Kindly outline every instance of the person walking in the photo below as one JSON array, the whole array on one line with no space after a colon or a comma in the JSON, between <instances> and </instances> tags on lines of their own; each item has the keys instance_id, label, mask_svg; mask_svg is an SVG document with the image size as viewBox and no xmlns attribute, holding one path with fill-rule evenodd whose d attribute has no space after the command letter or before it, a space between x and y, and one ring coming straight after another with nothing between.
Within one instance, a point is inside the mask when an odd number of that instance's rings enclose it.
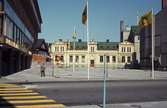
<instances>
[{"instance_id":1,"label":"person walking","mask_svg":"<svg viewBox=\"0 0 167 108\"><path fill-rule=\"evenodd\" d=\"M45 68L46 70L45 63L43 61L40 68L41 73L41 77L45 77Z\"/></svg>"}]
</instances>

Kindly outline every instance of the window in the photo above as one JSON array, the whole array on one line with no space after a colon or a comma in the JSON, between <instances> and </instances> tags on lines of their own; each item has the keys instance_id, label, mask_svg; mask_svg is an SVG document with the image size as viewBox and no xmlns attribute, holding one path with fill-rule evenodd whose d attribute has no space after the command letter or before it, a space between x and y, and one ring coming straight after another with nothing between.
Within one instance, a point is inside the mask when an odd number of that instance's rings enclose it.
<instances>
[{"instance_id":1,"label":"window","mask_svg":"<svg viewBox=\"0 0 167 108\"><path fill-rule=\"evenodd\" d=\"M131 57L128 56L127 60L128 58L128 63L131 62Z\"/></svg>"},{"instance_id":2,"label":"window","mask_svg":"<svg viewBox=\"0 0 167 108\"><path fill-rule=\"evenodd\" d=\"M113 56L112 58L112 62L115 63L116 61L116 56Z\"/></svg>"},{"instance_id":3,"label":"window","mask_svg":"<svg viewBox=\"0 0 167 108\"><path fill-rule=\"evenodd\" d=\"M3 2L4 1L0 0L0 11L3 11Z\"/></svg>"},{"instance_id":4,"label":"window","mask_svg":"<svg viewBox=\"0 0 167 108\"><path fill-rule=\"evenodd\" d=\"M19 43L22 44L22 42L23 32L21 30L20 33Z\"/></svg>"},{"instance_id":5,"label":"window","mask_svg":"<svg viewBox=\"0 0 167 108\"><path fill-rule=\"evenodd\" d=\"M91 52L94 52L94 47L91 47Z\"/></svg>"},{"instance_id":6,"label":"window","mask_svg":"<svg viewBox=\"0 0 167 108\"><path fill-rule=\"evenodd\" d=\"M16 37L17 43L19 43L20 34L19 29L18 27L17 29L17 34L16 32L17 36Z\"/></svg>"},{"instance_id":7,"label":"window","mask_svg":"<svg viewBox=\"0 0 167 108\"><path fill-rule=\"evenodd\" d=\"M3 20L1 19L3 19L1 14L0 17L0 36L2 34L3 28Z\"/></svg>"},{"instance_id":8,"label":"window","mask_svg":"<svg viewBox=\"0 0 167 108\"><path fill-rule=\"evenodd\" d=\"M122 56L122 63L125 63L125 56Z\"/></svg>"},{"instance_id":9,"label":"window","mask_svg":"<svg viewBox=\"0 0 167 108\"><path fill-rule=\"evenodd\" d=\"M126 47L122 47L122 52L126 52Z\"/></svg>"},{"instance_id":10,"label":"window","mask_svg":"<svg viewBox=\"0 0 167 108\"><path fill-rule=\"evenodd\" d=\"M61 61L64 62L64 56L61 56Z\"/></svg>"},{"instance_id":11,"label":"window","mask_svg":"<svg viewBox=\"0 0 167 108\"><path fill-rule=\"evenodd\" d=\"M57 47L55 47L55 51L57 51Z\"/></svg>"},{"instance_id":12,"label":"window","mask_svg":"<svg viewBox=\"0 0 167 108\"><path fill-rule=\"evenodd\" d=\"M127 52L131 52L131 47L127 47Z\"/></svg>"},{"instance_id":13,"label":"window","mask_svg":"<svg viewBox=\"0 0 167 108\"><path fill-rule=\"evenodd\" d=\"M59 51L59 47L56 46L55 49L55 51Z\"/></svg>"},{"instance_id":14,"label":"window","mask_svg":"<svg viewBox=\"0 0 167 108\"><path fill-rule=\"evenodd\" d=\"M85 63L85 56L82 56L82 63Z\"/></svg>"},{"instance_id":15,"label":"window","mask_svg":"<svg viewBox=\"0 0 167 108\"><path fill-rule=\"evenodd\" d=\"M64 51L64 47L62 47L63 52Z\"/></svg>"},{"instance_id":16,"label":"window","mask_svg":"<svg viewBox=\"0 0 167 108\"><path fill-rule=\"evenodd\" d=\"M103 56L100 56L100 61L102 64L103 60Z\"/></svg>"},{"instance_id":17,"label":"window","mask_svg":"<svg viewBox=\"0 0 167 108\"><path fill-rule=\"evenodd\" d=\"M126 47L124 47L124 52L126 52Z\"/></svg>"},{"instance_id":18,"label":"window","mask_svg":"<svg viewBox=\"0 0 167 108\"><path fill-rule=\"evenodd\" d=\"M77 62L78 64L79 60L79 56L76 56L75 62Z\"/></svg>"},{"instance_id":19,"label":"window","mask_svg":"<svg viewBox=\"0 0 167 108\"><path fill-rule=\"evenodd\" d=\"M17 27L15 25L13 29L14 29L13 32L14 30L13 37L14 41L17 42Z\"/></svg>"},{"instance_id":20,"label":"window","mask_svg":"<svg viewBox=\"0 0 167 108\"><path fill-rule=\"evenodd\" d=\"M64 51L64 47L61 46L60 49L61 53L62 52Z\"/></svg>"},{"instance_id":21,"label":"window","mask_svg":"<svg viewBox=\"0 0 167 108\"><path fill-rule=\"evenodd\" d=\"M106 56L107 62L108 64L110 61L110 56Z\"/></svg>"},{"instance_id":22,"label":"window","mask_svg":"<svg viewBox=\"0 0 167 108\"><path fill-rule=\"evenodd\" d=\"M6 16L5 19L6 17L6 36L7 36L11 39L13 39L13 33L14 35L13 31L13 27L14 25L12 21Z\"/></svg>"},{"instance_id":23,"label":"window","mask_svg":"<svg viewBox=\"0 0 167 108\"><path fill-rule=\"evenodd\" d=\"M3 0L4 4L4 10L6 15L5 15L7 20L5 21L7 22L9 21L7 21L9 16L10 20L12 20L13 25L17 25L18 28L23 32L24 32L24 33L29 40L27 40L33 42L34 40L33 36L32 35L22 21L17 15L16 13L8 2L7 0ZM6 34L4 34L8 36L11 36L9 34L10 32L9 31L11 31L11 27L6 27L7 31L6 29L5 33L6 32L8 31L8 34L8 35ZM12 24L7 23L9 24L6 23L6 26L10 25ZM2 0L0 0L1 3ZM13 32L13 29L12 30Z\"/></svg>"},{"instance_id":24,"label":"window","mask_svg":"<svg viewBox=\"0 0 167 108\"><path fill-rule=\"evenodd\" d=\"M69 61L72 62L73 62L73 56L70 56Z\"/></svg>"}]
</instances>

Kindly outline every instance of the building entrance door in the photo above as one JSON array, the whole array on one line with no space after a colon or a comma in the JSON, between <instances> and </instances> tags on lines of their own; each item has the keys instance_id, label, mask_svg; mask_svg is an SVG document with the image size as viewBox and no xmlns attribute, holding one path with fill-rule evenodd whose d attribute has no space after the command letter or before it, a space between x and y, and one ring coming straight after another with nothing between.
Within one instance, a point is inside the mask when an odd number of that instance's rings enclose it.
<instances>
[{"instance_id":1,"label":"building entrance door","mask_svg":"<svg viewBox=\"0 0 167 108\"><path fill-rule=\"evenodd\" d=\"M90 66L93 67L95 66L94 60L90 60Z\"/></svg>"}]
</instances>

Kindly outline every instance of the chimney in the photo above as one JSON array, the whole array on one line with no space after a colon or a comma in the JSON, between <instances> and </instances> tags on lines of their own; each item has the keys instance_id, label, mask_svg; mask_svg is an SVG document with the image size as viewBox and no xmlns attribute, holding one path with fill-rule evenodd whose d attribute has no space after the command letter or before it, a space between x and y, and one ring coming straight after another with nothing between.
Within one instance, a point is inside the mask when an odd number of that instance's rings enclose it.
<instances>
[{"instance_id":1,"label":"chimney","mask_svg":"<svg viewBox=\"0 0 167 108\"><path fill-rule=\"evenodd\" d=\"M162 0L162 9L167 8L167 0Z\"/></svg>"},{"instance_id":2,"label":"chimney","mask_svg":"<svg viewBox=\"0 0 167 108\"><path fill-rule=\"evenodd\" d=\"M78 39L78 42L82 42L82 39Z\"/></svg>"},{"instance_id":3,"label":"chimney","mask_svg":"<svg viewBox=\"0 0 167 108\"><path fill-rule=\"evenodd\" d=\"M64 40L60 39L59 38L59 42L62 42Z\"/></svg>"},{"instance_id":4,"label":"chimney","mask_svg":"<svg viewBox=\"0 0 167 108\"><path fill-rule=\"evenodd\" d=\"M125 27L124 22L122 19L120 22L120 32L123 32Z\"/></svg>"}]
</instances>

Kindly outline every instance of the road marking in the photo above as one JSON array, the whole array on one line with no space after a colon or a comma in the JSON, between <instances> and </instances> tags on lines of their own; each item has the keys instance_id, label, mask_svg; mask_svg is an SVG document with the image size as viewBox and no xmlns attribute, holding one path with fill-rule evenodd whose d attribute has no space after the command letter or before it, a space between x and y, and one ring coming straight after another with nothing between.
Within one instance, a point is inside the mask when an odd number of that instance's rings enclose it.
<instances>
[{"instance_id":1,"label":"road marking","mask_svg":"<svg viewBox=\"0 0 167 108\"><path fill-rule=\"evenodd\" d=\"M0 93L29 93L34 91L31 90L22 90L18 91L0 91Z\"/></svg>"},{"instance_id":2,"label":"road marking","mask_svg":"<svg viewBox=\"0 0 167 108\"><path fill-rule=\"evenodd\" d=\"M19 87L17 85L11 84L0 84L0 87Z\"/></svg>"},{"instance_id":3,"label":"road marking","mask_svg":"<svg viewBox=\"0 0 167 108\"><path fill-rule=\"evenodd\" d=\"M44 96L16 96L18 97L14 96L16 97L1 97L6 100L19 99L46 99L48 97Z\"/></svg>"},{"instance_id":4,"label":"road marking","mask_svg":"<svg viewBox=\"0 0 167 108\"><path fill-rule=\"evenodd\" d=\"M31 104L35 103L37 104L38 103L48 103L57 102L53 100L48 100L50 99L46 100L8 100L7 102L5 101L0 101L0 105L5 104L28 104L33 103Z\"/></svg>"},{"instance_id":5,"label":"road marking","mask_svg":"<svg viewBox=\"0 0 167 108\"><path fill-rule=\"evenodd\" d=\"M40 93L18 93L16 94L0 94L0 96L20 96L33 95L38 95Z\"/></svg>"},{"instance_id":6,"label":"road marking","mask_svg":"<svg viewBox=\"0 0 167 108\"><path fill-rule=\"evenodd\" d=\"M38 88L38 86L37 85L29 84L26 84L22 85L22 86L28 89L31 88Z\"/></svg>"},{"instance_id":7,"label":"road marking","mask_svg":"<svg viewBox=\"0 0 167 108\"><path fill-rule=\"evenodd\" d=\"M16 106L14 108L64 108L64 105L63 104L49 104L47 105L45 104L45 105L22 105L22 106L20 105L19 106ZM11 108L11 106L8 107L8 106L4 106L4 107L3 106L1 108ZM13 108L13 107L12 108Z\"/></svg>"},{"instance_id":8,"label":"road marking","mask_svg":"<svg viewBox=\"0 0 167 108\"><path fill-rule=\"evenodd\" d=\"M26 88L0 88L0 91L6 91L15 90L19 90L17 91L22 90L30 90Z\"/></svg>"},{"instance_id":9,"label":"road marking","mask_svg":"<svg viewBox=\"0 0 167 108\"><path fill-rule=\"evenodd\" d=\"M0 108L64 108L64 105L62 104L56 104L56 101L54 100L48 99L48 97L44 96L40 96L39 93L33 92L34 91L30 89L26 89L32 87L32 85L29 85L25 87L21 87L14 84L0 84L0 97L3 99L0 99Z\"/></svg>"},{"instance_id":10,"label":"road marking","mask_svg":"<svg viewBox=\"0 0 167 108\"><path fill-rule=\"evenodd\" d=\"M15 84L0 84L0 86L18 86Z\"/></svg>"}]
</instances>

